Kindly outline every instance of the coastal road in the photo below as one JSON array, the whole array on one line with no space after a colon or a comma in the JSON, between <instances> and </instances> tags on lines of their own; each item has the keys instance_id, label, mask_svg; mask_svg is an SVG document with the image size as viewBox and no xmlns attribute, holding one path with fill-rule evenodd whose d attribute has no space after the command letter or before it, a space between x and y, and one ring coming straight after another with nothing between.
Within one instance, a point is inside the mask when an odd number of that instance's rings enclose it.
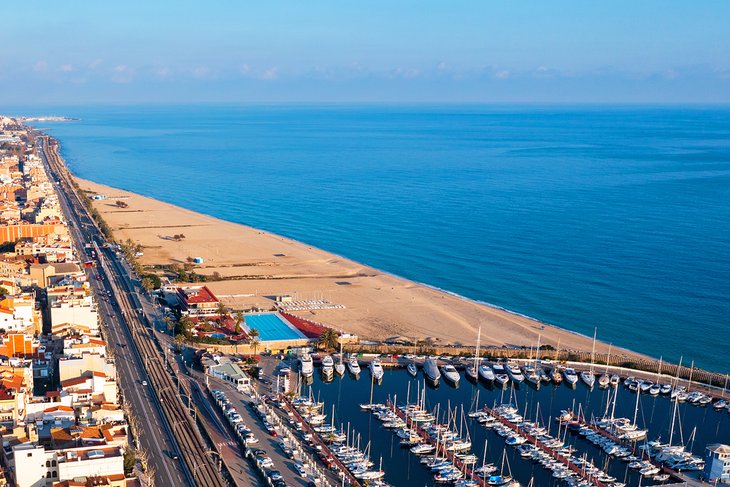
<instances>
[{"instance_id":1,"label":"coastal road","mask_svg":"<svg viewBox=\"0 0 730 487\"><path fill-rule=\"evenodd\" d=\"M141 386L142 381L146 379L146 374L138 356L127 347L128 339L121 334L123 317L119 308L111 304L107 292L114 294L106 279L102 280L102 274L95 271L88 274L94 277L90 282L97 297L97 302L105 327L107 346L116 358L118 377L124 399L135 413L140 422L139 446L148 452L149 463L155 470L156 481L163 485L188 485L179 462L173 462L169 455L177 452L177 446L169 431L165 428L161 410L152 403L147 396L150 392ZM67 194L58 187L59 201L69 224L69 230L78 252L82 253L82 258L91 259L84 246L86 242L80 230L94 225L87 216L71 210L72 205ZM50 170L46 153L45 138L37 138L39 151L49 174L53 178L54 173Z\"/></svg>"},{"instance_id":2,"label":"coastal road","mask_svg":"<svg viewBox=\"0 0 730 487\"><path fill-rule=\"evenodd\" d=\"M141 423L147 431L142 436L151 438L145 446L150 449L150 457L155 459L156 481L159 485L176 485L195 484L222 487L226 484L218 470L219 465L199 435L196 425L185 413L181 398L175 394L171 379L161 362L158 351L137 313L137 307L130 302L132 292L129 286L129 277L117 260L117 256L109 250L103 258L101 248L97 248L100 266L96 271L103 277L104 285L100 288L111 292L110 306L105 306L110 327L115 329L118 344L126 343L128 347L118 346L129 350L128 358L132 359L136 368L121 367L127 391L131 391L131 400L148 406L146 411L153 414ZM48 146L47 139L42 136L36 139L40 154L47 168L49 176L60 185L58 195L80 252L86 252L82 246L86 242L104 243L104 239L73 187L68 173L55 152ZM185 475L183 479L179 471L170 467L164 460L169 454L179 452L186 462L180 463ZM134 382L145 376L149 384L141 394ZM160 440L166 436L170 439L167 444Z\"/></svg>"}]
</instances>

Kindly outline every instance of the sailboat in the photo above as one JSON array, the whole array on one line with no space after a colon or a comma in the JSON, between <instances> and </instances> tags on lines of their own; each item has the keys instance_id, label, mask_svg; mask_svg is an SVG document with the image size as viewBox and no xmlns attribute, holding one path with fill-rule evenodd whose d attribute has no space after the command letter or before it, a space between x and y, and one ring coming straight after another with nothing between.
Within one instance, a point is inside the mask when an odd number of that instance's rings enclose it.
<instances>
[{"instance_id":1,"label":"sailboat","mask_svg":"<svg viewBox=\"0 0 730 487\"><path fill-rule=\"evenodd\" d=\"M363 410L369 411L373 409L374 405L373 402L373 398L374 386L375 380L371 380L370 397L369 402L365 404L360 404L359 407Z\"/></svg>"},{"instance_id":2,"label":"sailboat","mask_svg":"<svg viewBox=\"0 0 730 487\"><path fill-rule=\"evenodd\" d=\"M593 346L591 356L591 367L589 371L585 371L585 370L580 373L580 376L584 383L590 388L594 387L595 381L595 375L593 371L594 362L595 346L597 329L594 329Z\"/></svg>"},{"instance_id":3,"label":"sailboat","mask_svg":"<svg viewBox=\"0 0 730 487\"><path fill-rule=\"evenodd\" d=\"M472 364L467 365L465 372L466 377L472 381L477 382L479 377L479 354L480 344L481 326L478 332L476 351Z\"/></svg>"},{"instance_id":4,"label":"sailboat","mask_svg":"<svg viewBox=\"0 0 730 487\"><path fill-rule=\"evenodd\" d=\"M530 383L539 389L541 382L541 378L537 371L538 363L538 359L540 343L540 336L538 336L537 348L536 352L534 365L532 364L526 364L523 368L525 379Z\"/></svg>"},{"instance_id":5,"label":"sailboat","mask_svg":"<svg viewBox=\"0 0 730 487\"><path fill-rule=\"evenodd\" d=\"M610 384L610 377L608 373L608 369L609 367L611 350L612 344L609 344L609 349L606 362L606 367L605 371L598 379L598 384L600 388L607 388Z\"/></svg>"}]
</instances>

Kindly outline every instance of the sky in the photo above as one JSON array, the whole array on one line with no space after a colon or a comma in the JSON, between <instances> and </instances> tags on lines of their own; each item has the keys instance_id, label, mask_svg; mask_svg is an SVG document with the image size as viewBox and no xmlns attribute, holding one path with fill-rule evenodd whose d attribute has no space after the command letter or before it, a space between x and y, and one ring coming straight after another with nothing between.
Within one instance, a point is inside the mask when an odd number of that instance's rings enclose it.
<instances>
[{"instance_id":1,"label":"sky","mask_svg":"<svg viewBox=\"0 0 730 487\"><path fill-rule=\"evenodd\" d=\"M143 1L107 2L77 0L68 2L42 0L5 6L0 31L0 101L1 105L113 103L286 102L387 102L726 103L730 102L730 4L726 0L694 2L667 0L623 1L544 0L498 1L369 0L305 1Z\"/></svg>"}]
</instances>

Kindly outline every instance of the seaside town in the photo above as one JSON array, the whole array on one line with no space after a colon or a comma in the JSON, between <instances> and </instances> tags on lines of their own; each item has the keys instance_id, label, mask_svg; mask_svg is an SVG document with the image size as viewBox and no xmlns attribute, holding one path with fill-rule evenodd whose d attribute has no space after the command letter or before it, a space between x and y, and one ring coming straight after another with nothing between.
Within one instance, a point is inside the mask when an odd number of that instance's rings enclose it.
<instances>
[{"instance_id":1,"label":"seaside town","mask_svg":"<svg viewBox=\"0 0 730 487\"><path fill-rule=\"evenodd\" d=\"M0 117L0 420L3 448L0 458L0 487L199 485L388 486L412 482L466 486L568 485L573 486L697 485L730 481L730 446L725 445L730 405L726 398L728 376L670 363L596 350L595 336L590 350L564 350L536 342L534 347L482 346L481 328L473 345L449 345L399 336L376 341L311 318L345 311L346 305L321 297L301 297L282 288L272 294L218 295L214 289L222 279L199 272L207 257L192 256L183 263L156 267L142 263L147 248L131 239L119 240L98 209L129 210L130 200L122 194L80 189L62 162L56 141L15 118ZM668 435L643 415L648 401L666 418ZM542 411L539 399L549 397L562 406ZM190 238L179 232L164 239L180 243ZM343 404L334 383L351 391ZM406 478L398 463L415 463ZM68 120L37 117L40 122Z\"/></svg>"}]
</instances>

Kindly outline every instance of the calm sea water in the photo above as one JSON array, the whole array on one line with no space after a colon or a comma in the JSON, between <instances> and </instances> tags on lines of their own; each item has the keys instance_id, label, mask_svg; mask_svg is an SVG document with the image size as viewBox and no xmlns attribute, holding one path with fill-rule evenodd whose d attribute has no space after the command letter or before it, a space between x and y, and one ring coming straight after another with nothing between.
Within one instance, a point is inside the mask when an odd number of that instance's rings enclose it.
<instances>
[{"instance_id":1,"label":"calm sea water","mask_svg":"<svg viewBox=\"0 0 730 487\"><path fill-rule=\"evenodd\" d=\"M469 433L472 443L472 452L482 460L486 444L486 462L501 467L505 450L504 474L510 472L525 487L533 478L535 486L555 487L565 485L536 463L521 458L514 447L505 447L504 439L490 429L486 429L471 419L461 425L461 407L467 413L478 401L479 407L514 403L523 415L550 428L550 434L557 437L558 429L554 418L564 409L580 410L587 418L604 416L610 391L597 388L590 390L580 382L573 390L566 386L543 385L538 391L524 383L517 389L495 389L481 384L477 386L467 381L462 374L461 385L456 389L443 383L436 389L426 386L426 405L429 410L444 412L449 408L458 410L459 418L456 424L462 426L462 434ZM381 457L386 478L392 485L434 486L433 476L408 449L400 448L398 439L392 431L384 429L378 420L352 404L370 402L370 374L364 367L360 379L355 381L349 374L325 385L316 372L311 390L314 397L325 402L329 421L335 405L335 425L350 425L350 430L359 433L361 448L370 443L371 459L378 465ZM718 412L711 408L696 407L685 403L678 406L672 443L686 445L687 449L703 457L706 445L719 442L730 443L730 415L724 411ZM636 395L622 386L617 387L615 417L637 418L638 425L649 430L648 440L660 439L665 443L669 441L674 405L668 397L641 394L637 408ZM657 484L644 478L640 484L638 472L629 468L627 463L611 458L583 437L565 433L563 428L560 436L578 451L577 456L585 456L620 481L632 487ZM410 402L416 402L418 389L423 388L423 376L419 373L419 380L411 379L404 370L386 370L382 384L374 387L373 402L383 402L395 399L399 405L405 403L410 389ZM308 388L302 387L304 394L308 393Z\"/></svg>"},{"instance_id":2,"label":"calm sea water","mask_svg":"<svg viewBox=\"0 0 730 487\"><path fill-rule=\"evenodd\" d=\"M62 141L64 158L79 176L153 197L208 214L282 234L402 276L515 311L591 336L595 326L602 340L651 354L726 372L730 371L730 254L730 108L625 107L293 106L137 106L133 107L66 107L54 111L80 119L79 123L39 123Z\"/></svg>"}]
</instances>

